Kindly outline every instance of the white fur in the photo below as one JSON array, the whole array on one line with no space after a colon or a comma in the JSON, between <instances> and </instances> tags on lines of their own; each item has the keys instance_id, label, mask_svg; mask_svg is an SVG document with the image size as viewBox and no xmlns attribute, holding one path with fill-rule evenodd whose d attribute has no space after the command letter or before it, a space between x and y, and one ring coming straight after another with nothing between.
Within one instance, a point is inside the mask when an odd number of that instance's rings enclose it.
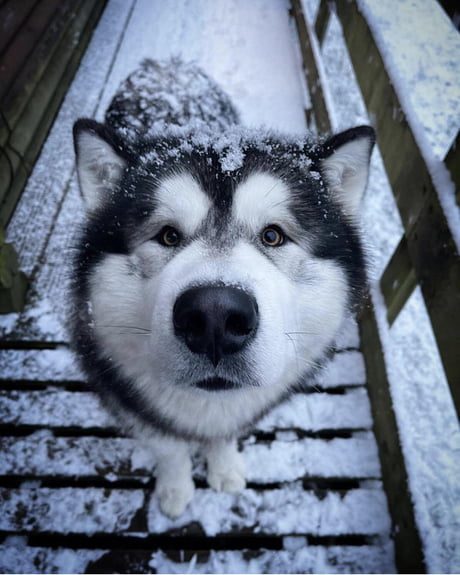
<instances>
[{"instance_id":1,"label":"white fur","mask_svg":"<svg viewBox=\"0 0 460 575\"><path fill-rule=\"evenodd\" d=\"M213 442L207 446L206 452L207 464L207 479L209 484L214 490L232 493L241 493L244 489L246 484L245 479L245 467L243 459L237 448L236 439L229 441L219 441Z\"/></svg>"},{"instance_id":2,"label":"white fur","mask_svg":"<svg viewBox=\"0 0 460 575\"><path fill-rule=\"evenodd\" d=\"M251 230L247 238L242 238L230 249L220 255L203 240L196 240L174 253L152 241L147 241L137 247L132 255L107 255L94 269L90 284L90 297L96 334L107 354L125 376L135 380L147 406L151 405L190 435L202 437L208 442L208 480L213 489L237 492L244 488L244 468L234 442L225 441L231 436L236 437L244 426L251 423L256 415L273 403L315 363L338 329L346 306L347 288L344 273L339 265L330 260L318 260L294 242L288 242L274 252L276 257L267 258L261 249L253 244L253 232L270 223L286 223L289 219L286 202L288 191L283 183L275 178L261 174L250 177L235 193L234 217ZM217 282L239 286L255 296L259 310L259 324L255 338L238 354L243 356L245 384L241 389L209 393L192 386L193 381L215 376L237 379L241 374L232 372L231 359L220 362L216 368L204 357L195 355L175 336L172 319L174 303L179 295L190 286ZM185 444L171 440L163 444L157 439L154 444L157 455L157 492L162 510L173 518L181 513L193 494L190 460ZM171 222L186 235L194 232L209 212L209 200L190 176L180 175L169 180L160 188L157 218L163 223L170 213ZM141 333L131 328L143 328L151 333ZM185 199L190 192L192 201Z\"/></svg>"},{"instance_id":3,"label":"white fur","mask_svg":"<svg viewBox=\"0 0 460 575\"><path fill-rule=\"evenodd\" d=\"M363 137L346 143L335 150L333 154L322 161L323 173L331 191L337 200L342 206L345 214L354 219L358 218L359 207L368 179L370 150L372 145L371 140L367 137Z\"/></svg>"},{"instance_id":4,"label":"white fur","mask_svg":"<svg viewBox=\"0 0 460 575\"><path fill-rule=\"evenodd\" d=\"M180 231L186 235L192 235L204 220L208 213L211 206L211 201L207 195L200 187L196 181L189 173L182 173L170 177L161 182L161 184L155 194L155 199L158 205L155 211L155 220L162 223L178 227Z\"/></svg>"},{"instance_id":5,"label":"white fur","mask_svg":"<svg viewBox=\"0 0 460 575\"><path fill-rule=\"evenodd\" d=\"M184 442L162 437L157 437L152 440L152 446L156 461L156 466L155 470L156 478L156 486L155 491L158 498L161 510L171 518L175 518L181 515L193 497L194 491L194 484L192 478L192 467L188 444Z\"/></svg>"},{"instance_id":6,"label":"white fur","mask_svg":"<svg viewBox=\"0 0 460 575\"><path fill-rule=\"evenodd\" d=\"M85 202L86 210L92 211L99 207L103 201L106 194L119 179L126 166L125 162L113 149L108 143L97 135L91 132L82 132L78 135L77 144L78 149L77 160L77 169L81 191Z\"/></svg>"},{"instance_id":7,"label":"white fur","mask_svg":"<svg viewBox=\"0 0 460 575\"><path fill-rule=\"evenodd\" d=\"M235 192L233 202L233 215L236 220L246 225L251 229L257 231L261 231L263 227L269 224L292 220L292 216L289 210L289 203L290 193L288 188L283 181L269 174L263 173L257 173L252 175L245 181L239 185Z\"/></svg>"}]
</instances>

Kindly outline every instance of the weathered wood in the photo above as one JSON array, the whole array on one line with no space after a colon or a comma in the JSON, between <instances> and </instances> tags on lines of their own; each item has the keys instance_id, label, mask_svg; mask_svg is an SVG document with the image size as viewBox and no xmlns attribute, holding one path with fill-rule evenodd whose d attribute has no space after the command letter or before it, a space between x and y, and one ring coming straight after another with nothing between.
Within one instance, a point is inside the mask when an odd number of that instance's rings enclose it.
<instances>
[{"instance_id":1,"label":"weathered wood","mask_svg":"<svg viewBox=\"0 0 460 575\"><path fill-rule=\"evenodd\" d=\"M89 117L93 116L122 35L132 10L132 3L121 0L111 0L94 33L98 46L98 66L90 65L90 58L83 57L80 65L76 61L75 68L79 65L78 72L68 91L58 114L59 125L52 129L41 151L36 171L28 183L15 210L8 228L9 237L16 247L21 259L24 271L28 274L34 274L38 272L46 258L43 253L49 237L50 230L54 228L56 216L60 209L74 166L74 160L72 139L67 136L71 133L73 122L78 115ZM47 166L55 164L59 159L59 168L51 177ZM81 99L81 94L85 94L85 98Z\"/></svg>"},{"instance_id":2,"label":"weathered wood","mask_svg":"<svg viewBox=\"0 0 460 575\"><path fill-rule=\"evenodd\" d=\"M57 387L49 387L41 390L0 390L0 422L6 433L15 426L28 427L33 431L40 429L58 429L62 434L67 429L110 431L116 427L115 422L101 405L95 393L88 391L70 391ZM265 434L280 431L306 431L314 433L324 430L331 432L343 430L369 430L372 426L369 402L366 389L362 387L348 390L342 394L331 394L320 392L305 395L301 394L292 397L289 402L277 407L258 423L255 429Z\"/></svg>"},{"instance_id":3,"label":"weathered wood","mask_svg":"<svg viewBox=\"0 0 460 575\"><path fill-rule=\"evenodd\" d=\"M146 448L141 452L140 441L121 437L55 437L52 433L44 431L25 437L0 437L0 448L2 455L0 466L0 477L11 476L22 477L53 477L57 479L82 477L96 479L109 476L110 480L151 476L155 458ZM375 441L371 433L362 433L357 437L329 439L307 438L292 440L274 440L270 442L255 443L251 441L243 446L243 455L247 468L246 477L249 482L262 485L320 478L347 479L359 480L366 479L379 479L380 474L379 461ZM204 468L195 471L197 477L204 480Z\"/></svg>"},{"instance_id":4,"label":"weathered wood","mask_svg":"<svg viewBox=\"0 0 460 575\"><path fill-rule=\"evenodd\" d=\"M50 62L46 73L37 86L35 94L20 120L18 127L22 125L27 127L25 133L17 132L12 136L11 141L18 145L17 139L26 146L20 164L13 181L0 208L0 220L6 225L9 221L41 149L43 143L57 113L71 81L77 69L93 30L102 10L105 0L101 0L93 9L88 19L83 21L76 20L63 39L59 50ZM76 49L73 45L72 40L79 37L79 43ZM36 118L35 129L32 131L33 118ZM41 92L43 97L39 98ZM79 25L84 25L81 29ZM6 145L10 147L10 142ZM35 96L39 97L34 100Z\"/></svg>"},{"instance_id":5,"label":"weathered wood","mask_svg":"<svg viewBox=\"0 0 460 575\"><path fill-rule=\"evenodd\" d=\"M325 85L325 79L319 66L319 60L318 55L319 49L315 35L311 28L303 11L302 5L300 0L292 0L292 6L297 28L303 61L303 66L309 92L315 116L317 129L319 133L328 133L331 131L330 112L323 91L323 85Z\"/></svg>"},{"instance_id":6,"label":"weathered wood","mask_svg":"<svg viewBox=\"0 0 460 575\"><path fill-rule=\"evenodd\" d=\"M380 285L387 309L387 318L390 326L396 318L417 285L417 281L408 251L406 238L403 236L385 269L380 280Z\"/></svg>"},{"instance_id":7,"label":"weathered wood","mask_svg":"<svg viewBox=\"0 0 460 575\"><path fill-rule=\"evenodd\" d=\"M9 44L15 36L17 32L28 18L31 11L39 0L21 0L21 2L17 2L17 0L6 0L0 4L0 57Z\"/></svg>"},{"instance_id":8,"label":"weathered wood","mask_svg":"<svg viewBox=\"0 0 460 575\"><path fill-rule=\"evenodd\" d=\"M459 131L456 138L453 143L446 156L445 161L446 166L450 173L455 186L456 201L460 206L460 131Z\"/></svg>"},{"instance_id":9,"label":"weathered wood","mask_svg":"<svg viewBox=\"0 0 460 575\"><path fill-rule=\"evenodd\" d=\"M329 0L321 0L319 5L314 28L319 43L322 44L323 41L326 34L330 16Z\"/></svg>"},{"instance_id":10,"label":"weathered wood","mask_svg":"<svg viewBox=\"0 0 460 575\"><path fill-rule=\"evenodd\" d=\"M104 0L100 0L96 3L92 0L86 0L74 18L67 24L59 41L46 64L46 68L34 87L33 95L28 99L4 148L15 168L14 179L9 188L0 190L0 196L4 196L0 209L0 219L6 225L16 204L46 136L80 60L95 24L103 8Z\"/></svg>"},{"instance_id":11,"label":"weathered wood","mask_svg":"<svg viewBox=\"0 0 460 575\"><path fill-rule=\"evenodd\" d=\"M210 550L206 540L197 543L196 548L181 547L176 537L166 537L156 544L151 538L146 540L144 546L140 549L141 541L137 541L138 549L123 549L116 545L114 549L105 548L101 543L101 549L51 547L55 541L48 541L49 547L38 546L30 547L20 546L17 541L7 541L0 545L0 568L3 573L56 573L63 572L63 566L71 565L73 573L152 573L156 569L162 573L187 573L192 571L205 574L237 572L244 573L254 572L254 562L256 558L259 573L307 573L307 566L320 566L324 573L395 573L395 568L392 559L392 547L390 542L385 540L374 545L346 545L342 546L326 545L302 545L302 539L298 548L286 549L251 549L252 542L246 541L243 549L221 550ZM271 541L264 540L264 548ZM70 536L68 545L73 545ZM212 543L218 548L218 541Z\"/></svg>"},{"instance_id":12,"label":"weathered wood","mask_svg":"<svg viewBox=\"0 0 460 575\"><path fill-rule=\"evenodd\" d=\"M62 13L70 9L69 0L63 0L61 9L59 0L52 0L46 1L40 0L31 11L26 21L22 25L6 50L1 54L2 64L0 71L0 99L2 110L9 123L13 119L8 112L9 106L14 104L14 99L20 104L22 90L30 94L35 83L34 77L40 77L47 58L46 51L52 46L54 29L51 25L55 17L58 22ZM2 138L0 142L5 143ZM36 65L37 70L33 71ZM45 61L41 65L41 60Z\"/></svg>"},{"instance_id":13,"label":"weathered wood","mask_svg":"<svg viewBox=\"0 0 460 575\"><path fill-rule=\"evenodd\" d=\"M400 443L398 428L396 422L383 353L372 303L369 301L362 314L360 323L362 347L367 369L368 383L368 389L374 422L374 427L382 469L382 478L394 527L393 532L397 568L400 573L426 573L420 539L415 523L413 506L408 486L408 478Z\"/></svg>"},{"instance_id":14,"label":"weathered wood","mask_svg":"<svg viewBox=\"0 0 460 575\"><path fill-rule=\"evenodd\" d=\"M28 285L27 276L18 270L18 264L17 255L12 245L5 242L2 229L0 227L0 313L20 312L24 307L25 303L25 296Z\"/></svg>"},{"instance_id":15,"label":"weathered wood","mask_svg":"<svg viewBox=\"0 0 460 575\"><path fill-rule=\"evenodd\" d=\"M75 357L66 345L60 345L55 349L0 349L0 380L21 381L26 379L36 381L84 381L84 376L78 367ZM366 379L363 355L357 351L335 353L333 358L317 380L313 389L330 389L339 387L343 389L350 387L365 385Z\"/></svg>"},{"instance_id":16,"label":"weathered wood","mask_svg":"<svg viewBox=\"0 0 460 575\"><path fill-rule=\"evenodd\" d=\"M163 534L192 525L201 525L207 535L231 533L244 538L248 529L257 529L258 533L282 535L299 534L311 534L322 536L349 534L372 535L388 535L390 527L386 510L385 494L380 489L353 489L344 494L329 492L321 499L313 491L303 489L301 484L293 484L288 486L267 491L245 490L240 496L211 492L206 489L198 489L187 511L175 521L164 516L159 509L157 499L153 496L145 513L144 505L150 494L138 489L62 488L58 489L46 488L0 489L0 499L2 510L0 517L0 530L7 532L33 533L37 531L56 533L112 534L127 535L133 532L140 534ZM141 529L135 525L134 517L139 522L149 525ZM280 513L280 501L289 513ZM72 505L72 514L67 511L68 505ZM212 515L207 511L210 507L215 511Z\"/></svg>"},{"instance_id":17,"label":"weathered wood","mask_svg":"<svg viewBox=\"0 0 460 575\"><path fill-rule=\"evenodd\" d=\"M369 114L374 117L378 135L378 143L405 230L408 250L418 283L421 287L446 375L458 413L460 414L460 364L458 360L460 313L460 258L430 174L407 121L370 30L355 1L336 3L337 13L340 19L349 51Z\"/></svg>"}]
</instances>

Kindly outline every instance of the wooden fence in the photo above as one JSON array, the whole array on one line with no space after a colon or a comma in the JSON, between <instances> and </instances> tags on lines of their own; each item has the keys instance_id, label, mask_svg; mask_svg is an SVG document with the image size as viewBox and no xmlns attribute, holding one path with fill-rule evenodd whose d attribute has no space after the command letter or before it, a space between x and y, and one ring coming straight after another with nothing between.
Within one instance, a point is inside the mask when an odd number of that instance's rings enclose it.
<instances>
[{"instance_id":1,"label":"wooden fence","mask_svg":"<svg viewBox=\"0 0 460 575\"><path fill-rule=\"evenodd\" d=\"M321 0L315 22L309 23L300 0L291 0L299 37L306 78L310 91L311 104L318 132L331 131L331 112L325 88L320 53L331 12L335 12L340 22L351 61L369 116L373 119L378 145L404 228L404 232L380 279L380 288L386 304L388 323L393 323L417 285L420 286L456 409L460 414L460 364L458 360L460 313L460 257L431 174L425 162L370 28L355 0L340 1ZM372 302L370 298L360 319L361 343L367 369L369 390L385 488L394 525L396 562L400 572L423 572L425 568L411 500L407 485L407 476L389 389L384 357ZM444 161L456 186L456 199L459 204L460 174L460 149L458 135Z\"/></svg>"},{"instance_id":2,"label":"wooden fence","mask_svg":"<svg viewBox=\"0 0 460 575\"><path fill-rule=\"evenodd\" d=\"M86 0L79 2L72 0L7 0L0 5L0 57L2 64L0 71L0 313L20 310L24 303L27 280L18 270L16 254L13 246L5 243L4 232L40 151L42 145L81 59L106 0Z\"/></svg>"}]
</instances>

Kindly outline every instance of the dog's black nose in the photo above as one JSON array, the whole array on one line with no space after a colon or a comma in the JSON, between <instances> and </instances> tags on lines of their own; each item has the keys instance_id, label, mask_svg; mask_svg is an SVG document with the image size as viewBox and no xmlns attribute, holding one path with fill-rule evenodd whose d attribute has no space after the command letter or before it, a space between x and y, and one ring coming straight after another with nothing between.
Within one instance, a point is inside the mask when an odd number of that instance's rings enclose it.
<instances>
[{"instance_id":1,"label":"dog's black nose","mask_svg":"<svg viewBox=\"0 0 460 575\"><path fill-rule=\"evenodd\" d=\"M257 329L258 319L258 308L255 298L241 289L228 286L207 286L189 289L179 296L174 306L173 313L173 319L175 334L184 340L189 349L194 353L207 355L215 367L224 355L233 354L242 349Z\"/></svg>"}]
</instances>

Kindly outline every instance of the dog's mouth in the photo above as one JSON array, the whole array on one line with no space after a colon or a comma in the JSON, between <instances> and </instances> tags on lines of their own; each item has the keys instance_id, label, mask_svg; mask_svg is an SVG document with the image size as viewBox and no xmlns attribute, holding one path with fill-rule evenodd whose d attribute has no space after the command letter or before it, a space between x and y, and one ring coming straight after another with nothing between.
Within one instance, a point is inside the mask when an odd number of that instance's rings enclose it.
<instances>
[{"instance_id":1,"label":"dog's mouth","mask_svg":"<svg viewBox=\"0 0 460 575\"><path fill-rule=\"evenodd\" d=\"M232 390L240 388L242 386L238 383L221 377L212 377L201 380L194 383L194 386L200 389L213 392L220 391Z\"/></svg>"}]
</instances>

